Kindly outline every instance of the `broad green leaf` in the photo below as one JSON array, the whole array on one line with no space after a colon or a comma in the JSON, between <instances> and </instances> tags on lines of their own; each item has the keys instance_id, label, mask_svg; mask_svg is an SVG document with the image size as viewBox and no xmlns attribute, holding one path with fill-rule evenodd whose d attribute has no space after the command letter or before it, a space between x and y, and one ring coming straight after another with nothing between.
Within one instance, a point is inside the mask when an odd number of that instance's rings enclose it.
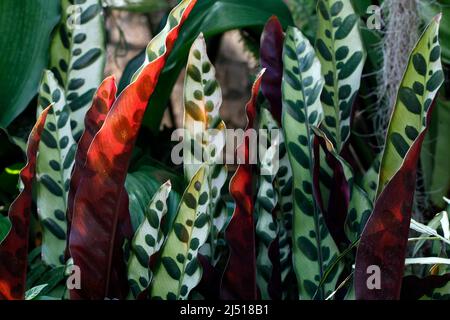
<instances>
[{"instance_id":1,"label":"broad green leaf","mask_svg":"<svg viewBox=\"0 0 450 320\"><path fill-rule=\"evenodd\" d=\"M284 71L282 87L283 97L283 127L287 149L293 173L294 206L293 229L293 262L298 284L300 297L304 299L311 299L315 294L320 280L327 265L337 254L337 248L331 237L317 206L313 194L313 158L312 141L313 135L311 127L319 124L323 114L320 97L324 82L321 73L320 62L316 56L313 48L309 42L298 29L288 27L284 49ZM320 299L334 291L337 279L332 279L319 294Z\"/></svg>"},{"instance_id":2,"label":"broad green leaf","mask_svg":"<svg viewBox=\"0 0 450 320\"><path fill-rule=\"evenodd\" d=\"M11 223L8 217L4 216L0 214L0 245L2 242L6 237L11 229Z\"/></svg>"},{"instance_id":3,"label":"broad green leaf","mask_svg":"<svg viewBox=\"0 0 450 320\"><path fill-rule=\"evenodd\" d=\"M430 127L423 144L421 159L423 174L425 185L425 189L432 203L440 208L445 208L445 203L442 196L447 195L450 190L450 155L448 145L450 133L450 102L443 97L444 92L441 90L441 95L436 101L436 106L432 116Z\"/></svg>"},{"instance_id":4,"label":"broad green leaf","mask_svg":"<svg viewBox=\"0 0 450 320\"><path fill-rule=\"evenodd\" d=\"M184 86L184 134L183 157L185 177L188 181L192 179L203 163L207 163L206 172L208 183L211 187L207 213L212 221L210 237L200 252L209 258L214 265L217 261L217 245L220 240L219 235L225 227L227 217L224 203L221 198L223 188L227 178L227 168L223 163L223 157L225 145L226 127L220 116L220 109L222 102L222 94L220 86L216 79L216 71L207 55L206 44L202 33L192 45L189 55Z\"/></svg>"},{"instance_id":5,"label":"broad green leaf","mask_svg":"<svg viewBox=\"0 0 450 320\"><path fill-rule=\"evenodd\" d=\"M137 12L143 12L147 13L158 10L166 9L170 6L166 0L102 0L103 5L111 9L119 10L123 10Z\"/></svg>"},{"instance_id":6,"label":"broad green leaf","mask_svg":"<svg viewBox=\"0 0 450 320\"><path fill-rule=\"evenodd\" d=\"M64 252L66 247L67 229L66 213L69 184L76 148L76 144L73 138L70 123L70 112L66 103L64 93L51 71L45 71L41 83L39 94L38 115L47 107L50 101L54 101L53 109L48 114L42 135L37 160L36 200L39 219L43 228L42 251L43 260L49 265L59 265L64 264Z\"/></svg>"},{"instance_id":7,"label":"broad green leaf","mask_svg":"<svg viewBox=\"0 0 450 320\"><path fill-rule=\"evenodd\" d=\"M209 186L206 177L206 171L205 166L202 166L193 178L183 195L173 227L168 235L161 252L159 265L155 271L150 294L153 299L173 300L188 299L189 292L201 281L202 269L197 259L199 248L206 242L210 227L210 220L207 214L207 208L209 200Z\"/></svg>"},{"instance_id":8,"label":"broad green leaf","mask_svg":"<svg viewBox=\"0 0 450 320\"><path fill-rule=\"evenodd\" d=\"M0 47L2 51L0 58L0 94L1 98L0 109L0 127L5 128L24 110L32 99L38 93L39 82L48 60L48 55L51 33L59 18L59 6L58 1L36 0L31 1L25 0L1 0L0 5Z\"/></svg>"},{"instance_id":9,"label":"broad green leaf","mask_svg":"<svg viewBox=\"0 0 450 320\"><path fill-rule=\"evenodd\" d=\"M161 229L162 220L167 212L167 202L171 188L171 183L168 181L161 186L152 199L146 211L144 220L139 227L136 232L131 243L130 256L128 262L128 279L130 287L130 291L129 298L137 298L142 291L149 287L152 277L152 272L149 266L151 257L160 250L164 240L164 235Z\"/></svg>"},{"instance_id":10,"label":"broad green leaf","mask_svg":"<svg viewBox=\"0 0 450 320\"><path fill-rule=\"evenodd\" d=\"M63 90L71 115L71 127L76 141L80 136L84 128L84 118L97 88L103 79L103 74L106 57L104 22L103 12L100 0L89 0L81 1L61 0L62 17L51 44L50 68Z\"/></svg>"},{"instance_id":11,"label":"broad green leaf","mask_svg":"<svg viewBox=\"0 0 450 320\"><path fill-rule=\"evenodd\" d=\"M271 299L269 288L272 276L273 269L272 262L269 256L269 250L272 242L276 240L278 233L278 229L277 222L274 218L272 213L277 205L278 199L273 183L278 171L279 141L276 141L277 137L272 134L271 130L277 129L276 123L267 109L261 107L259 140L261 149L263 145L268 147L260 151L258 190L255 208L255 214L257 222L255 231L258 241L257 255L256 260L257 274L257 283L263 300L267 300ZM266 141L264 145L262 141Z\"/></svg>"},{"instance_id":12,"label":"broad green leaf","mask_svg":"<svg viewBox=\"0 0 450 320\"><path fill-rule=\"evenodd\" d=\"M379 195L386 185L400 168L409 149L418 136L425 129L428 111L444 79L440 55L440 48L438 34L441 15L435 17L426 29L411 54L407 69L399 87L398 96L389 125L386 144L381 164L377 195Z\"/></svg>"},{"instance_id":13,"label":"broad green leaf","mask_svg":"<svg viewBox=\"0 0 450 320\"><path fill-rule=\"evenodd\" d=\"M365 55L363 43L359 29L359 18L355 12L350 1L340 0L318 0L318 14L319 20L315 45L316 51L321 64L325 82L321 97L324 113L324 128L339 154L350 135L350 121L352 113L352 108L360 86L361 77L365 59Z\"/></svg>"}]
</instances>

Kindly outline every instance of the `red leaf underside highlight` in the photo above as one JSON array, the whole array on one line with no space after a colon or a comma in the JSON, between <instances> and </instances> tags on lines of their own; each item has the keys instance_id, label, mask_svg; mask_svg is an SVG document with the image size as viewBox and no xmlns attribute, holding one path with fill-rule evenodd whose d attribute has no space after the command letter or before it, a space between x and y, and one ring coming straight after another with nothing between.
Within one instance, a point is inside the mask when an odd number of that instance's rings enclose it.
<instances>
[{"instance_id":1,"label":"red leaf underside highlight","mask_svg":"<svg viewBox=\"0 0 450 320\"><path fill-rule=\"evenodd\" d=\"M254 123L256 116L257 99L261 83L262 72L258 77L253 86L251 99L246 106L246 111L248 122L243 142L238 148L237 153L244 155L245 162L239 166L230 182L230 193L235 201L235 209L230 222L225 232L225 237L227 241L230 251L229 259L223 275L221 286L221 298L229 300L233 299L246 300L254 300L258 298L256 280L255 226L253 213L254 203L253 177L255 166L250 163L249 155L250 157L249 145L248 130L254 128Z\"/></svg>"},{"instance_id":2,"label":"red leaf underside highlight","mask_svg":"<svg viewBox=\"0 0 450 320\"><path fill-rule=\"evenodd\" d=\"M30 134L28 142L27 153L28 162L20 173L20 178L23 184L23 189L15 200L11 205L9 211L9 216L12 226L10 232L0 246L0 299L15 300L24 299L26 282L27 264L29 233L32 199L32 185L36 172L36 158L42 131L44 127L46 118L49 111L53 111L50 106L42 112Z\"/></svg>"},{"instance_id":3,"label":"red leaf underside highlight","mask_svg":"<svg viewBox=\"0 0 450 320\"><path fill-rule=\"evenodd\" d=\"M127 87L116 100L106 118L104 124L93 140L87 154L86 164L75 196L73 220L70 236L70 251L75 263L81 270L81 289L71 290L71 298L93 299L114 298L124 298L128 290L122 247L125 238L131 237L131 227L128 206L128 196L125 189L124 184L132 152L147 104L155 88L157 81L177 37L181 26L196 3L193 0L184 11L180 22L168 34L166 40L166 52L143 68L136 80Z\"/></svg>"}]
</instances>

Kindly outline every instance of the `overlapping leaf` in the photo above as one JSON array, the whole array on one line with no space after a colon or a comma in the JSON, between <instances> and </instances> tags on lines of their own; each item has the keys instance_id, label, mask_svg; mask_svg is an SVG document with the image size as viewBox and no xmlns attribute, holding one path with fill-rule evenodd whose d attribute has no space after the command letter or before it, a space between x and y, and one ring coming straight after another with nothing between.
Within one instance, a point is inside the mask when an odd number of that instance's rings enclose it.
<instances>
[{"instance_id":1,"label":"overlapping leaf","mask_svg":"<svg viewBox=\"0 0 450 320\"><path fill-rule=\"evenodd\" d=\"M235 208L231 219L225 231L225 238L229 247L230 253L226 267L222 278L221 289L221 298L229 299L254 300L258 298L256 280L255 226L254 221L254 195L253 184L254 166L250 161L250 129L254 129L257 109L256 106L262 78L264 70L257 77L252 89L252 95L250 101L246 104L247 125L244 137L244 141L237 147L237 152L241 157L241 162L230 182L230 193L235 202Z\"/></svg>"},{"instance_id":2,"label":"overlapping leaf","mask_svg":"<svg viewBox=\"0 0 450 320\"><path fill-rule=\"evenodd\" d=\"M41 138L37 160L36 173L37 178L36 185L36 200L39 219L43 228L42 251L42 259L49 265L61 265L65 263L64 252L66 247L67 229L66 214L70 179L76 151L76 144L73 138L70 123L70 111L67 106L63 89L59 85L51 71L45 71L40 85L38 115L52 102L54 103L52 110L48 114Z\"/></svg>"},{"instance_id":3,"label":"overlapping leaf","mask_svg":"<svg viewBox=\"0 0 450 320\"><path fill-rule=\"evenodd\" d=\"M227 178L227 169L223 162L223 156L225 145L225 135L226 129L225 124L220 117L220 109L222 102L222 93L215 76L216 72L207 55L205 41L201 33L191 48L188 61L184 87L184 147L183 152L185 176L189 181L203 163L208 163L206 176L211 187L211 193L208 205L208 214L212 222L211 236L201 252L212 260L217 260L216 253L220 233L224 229L226 221L226 214L225 205L221 199L222 190Z\"/></svg>"},{"instance_id":4,"label":"overlapping leaf","mask_svg":"<svg viewBox=\"0 0 450 320\"><path fill-rule=\"evenodd\" d=\"M0 299L23 299L25 294L26 275L27 271L28 239L28 235L31 215L32 197L32 184L35 177L36 162L36 158L46 118L52 107L50 106L42 112L35 125L29 137L27 151L27 157L28 161L25 167L21 170L20 179L23 187L19 195L11 205L9 211L9 218L12 227L9 233L0 245Z\"/></svg>"},{"instance_id":5,"label":"overlapping leaf","mask_svg":"<svg viewBox=\"0 0 450 320\"><path fill-rule=\"evenodd\" d=\"M322 67L325 83L321 96L324 112L324 128L339 154L350 135L350 122L353 104L360 86L361 76L365 58L364 48L358 25L359 19L354 10L350 1L340 0L319 0L318 5L318 16L319 20L315 47Z\"/></svg>"},{"instance_id":6,"label":"overlapping leaf","mask_svg":"<svg viewBox=\"0 0 450 320\"><path fill-rule=\"evenodd\" d=\"M391 119L388 131L386 144L382 159L378 187L377 196L379 196L386 185L398 171L402 164L408 151L419 135L425 129L427 118L427 112L432 104L438 90L444 79L440 55L440 48L438 36L438 32L440 17L438 15L428 27L411 54L409 63L398 92L398 98Z\"/></svg>"},{"instance_id":7,"label":"overlapping leaf","mask_svg":"<svg viewBox=\"0 0 450 320\"><path fill-rule=\"evenodd\" d=\"M282 89L283 95L283 128L286 142L286 146L293 172L294 207L293 228L293 261L298 284L300 297L306 299L315 297L319 282L327 265L337 253L337 249L331 237L314 199L313 192L313 155L312 142L313 134L310 126L317 126L322 116L322 107L320 101L320 94L324 83L321 75L320 63L309 41L296 28L288 28L284 49L284 69ZM331 279L325 288L325 292L319 293L322 299L326 293L334 291L336 279Z\"/></svg>"},{"instance_id":8,"label":"overlapping leaf","mask_svg":"<svg viewBox=\"0 0 450 320\"><path fill-rule=\"evenodd\" d=\"M278 201L278 197L273 184L279 168L278 158L279 154L279 141L274 140L277 138L272 130L277 128L275 121L267 109L261 108L259 123L260 128L259 139L261 148L261 140L265 140L267 149L260 151L259 178L257 197L255 208L255 215L257 220L256 227L256 234L258 241L258 246L256 262L257 272L257 283L263 300L281 298L276 296L279 292L273 292L273 277L278 277L279 282L278 286L281 286L281 275L276 273L277 270L274 271L273 263L270 256L270 250L273 243L278 241L278 224L274 216L274 210Z\"/></svg>"},{"instance_id":9,"label":"overlapping leaf","mask_svg":"<svg viewBox=\"0 0 450 320\"><path fill-rule=\"evenodd\" d=\"M51 46L50 68L63 89L62 93L65 97L71 114L71 125L75 139L78 140L84 129L84 118L94 95L103 78L103 73L106 57L104 22L101 0L87 0L83 1L61 0L61 10L62 16L61 21L55 33Z\"/></svg>"},{"instance_id":10,"label":"overlapping leaf","mask_svg":"<svg viewBox=\"0 0 450 320\"><path fill-rule=\"evenodd\" d=\"M152 279L152 272L150 268L150 260L153 255L161 249L164 240L164 236L161 228L162 220L168 209L167 204L168 197L171 190L171 183L168 181L161 186L152 199L145 214L145 218L135 233L131 243L130 254L128 261L128 279L130 287L130 292L129 297L138 298L141 292L148 288Z\"/></svg>"},{"instance_id":11,"label":"overlapping leaf","mask_svg":"<svg viewBox=\"0 0 450 320\"><path fill-rule=\"evenodd\" d=\"M97 299L121 297L127 294L126 272L121 250L124 239L129 236L131 229L128 207L128 198L124 185L132 151L148 101L154 91L159 76L176 39L181 26L188 16L196 2L195 0L185 0L172 10L166 25L160 34L154 37L148 46L146 60L135 76L133 81L117 98L108 114L102 127L95 136L88 150L85 167L81 176L74 202L74 210L70 236L70 251L75 263L81 269L81 289L71 290L71 297ZM87 232L88 228L96 232Z\"/></svg>"},{"instance_id":12,"label":"overlapping leaf","mask_svg":"<svg viewBox=\"0 0 450 320\"><path fill-rule=\"evenodd\" d=\"M380 182L378 188L379 195L375 204L374 210L363 232L357 253L355 269L355 286L357 299L399 299L403 274L416 179L417 166L422 144L430 122L432 104L434 97L442 82L443 78L438 37L440 16L436 16L429 25L412 52L409 64L399 89L398 98L391 120L387 136L388 140L381 165ZM368 275L368 266L379 266L382 275L381 280L381 290L370 290L367 285Z\"/></svg>"},{"instance_id":13,"label":"overlapping leaf","mask_svg":"<svg viewBox=\"0 0 450 320\"><path fill-rule=\"evenodd\" d=\"M262 80L261 89L264 95L269 102L271 111L280 126L281 124L282 104L281 87L283 72L283 50L284 34L281 24L276 16L272 16L266 24L261 39L260 57L261 63L261 67L267 70Z\"/></svg>"},{"instance_id":14,"label":"overlapping leaf","mask_svg":"<svg viewBox=\"0 0 450 320\"><path fill-rule=\"evenodd\" d=\"M160 265L155 271L150 294L153 299L176 300L183 299L187 299L192 289L200 282L202 275L202 269L198 259L198 253L199 249L205 242L208 236L210 227L211 226L207 211L209 199L209 187L206 175L206 169L203 165L193 177L182 198L174 224L161 251L160 260Z\"/></svg>"}]
</instances>

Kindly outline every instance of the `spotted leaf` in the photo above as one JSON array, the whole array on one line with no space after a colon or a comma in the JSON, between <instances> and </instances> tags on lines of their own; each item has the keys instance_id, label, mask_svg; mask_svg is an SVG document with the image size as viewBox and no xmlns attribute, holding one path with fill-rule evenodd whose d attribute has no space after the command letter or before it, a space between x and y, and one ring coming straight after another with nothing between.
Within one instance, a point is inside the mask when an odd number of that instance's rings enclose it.
<instances>
[{"instance_id":1,"label":"spotted leaf","mask_svg":"<svg viewBox=\"0 0 450 320\"><path fill-rule=\"evenodd\" d=\"M52 266L59 266L65 264L64 253L66 247L67 233L67 224L66 215L70 178L75 158L76 144L73 138L70 123L71 115L66 103L64 92L51 71L45 71L40 85L38 113L40 114L51 100L54 104L52 109L48 114L42 134L37 161L36 173L37 177L36 186L36 201L38 216L43 229L42 246L42 260Z\"/></svg>"},{"instance_id":2,"label":"spotted leaf","mask_svg":"<svg viewBox=\"0 0 450 320\"><path fill-rule=\"evenodd\" d=\"M325 79L325 85L321 95L324 113L324 129L335 146L339 153L350 135L350 121L352 113L352 108L360 86L360 81L365 59L365 53L362 39L359 29L359 19L354 10L351 1L341 0L319 0L318 5L318 16L319 20L315 45L316 51L322 67L322 73Z\"/></svg>"},{"instance_id":3,"label":"spotted leaf","mask_svg":"<svg viewBox=\"0 0 450 320\"><path fill-rule=\"evenodd\" d=\"M146 211L144 220L136 231L131 243L130 254L128 261L128 280L130 288L129 298L137 298L143 291L149 287L152 279L152 272L150 268L150 258L161 249L164 239L164 235L161 228L163 218L167 212L167 202L171 188L171 183L168 181L161 186L152 199Z\"/></svg>"},{"instance_id":4,"label":"spotted leaf","mask_svg":"<svg viewBox=\"0 0 450 320\"><path fill-rule=\"evenodd\" d=\"M387 184L399 169L403 162L408 151L421 133L424 131L428 117L428 111L444 79L440 56L434 58L433 54L440 46L438 38L439 21L441 16L436 16L424 32L416 46L413 50L405 73L399 87L398 96L391 118L388 130L386 144L382 159L381 164L377 194L379 196Z\"/></svg>"},{"instance_id":5,"label":"spotted leaf","mask_svg":"<svg viewBox=\"0 0 450 320\"><path fill-rule=\"evenodd\" d=\"M209 188L205 166L201 166L183 194L173 228L169 233L160 254L160 262L155 271L150 294L153 299L173 300L188 299L189 294L200 282L202 275L202 269L198 259L199 248L206 242L211 224L207 212L207 208L209 200Z\"/></svg>"},{"instance_id":6,"label":"spotted leaf","mask_svg":"<svg viewBox=\"0 0 450 320\"><path fill-rule=\"evenodd\" d=\"M293 261L299 289L300 299L310 299L315 296L320 280L327 265L337 253L337 248L326 226L315 200L312 187L313 181L313 133L311 127L319 124L323 114L320 97L324 82L321 73L320 63L310 43L300 31L294 28L288 28L284 49L284 68L282 88L283 98L283 129L285 136L285 141L293 173L294 211L292 235L293 249ZM324 298L325 293L333 292L337 279L333 279L325 287L321 287L317 297Z\"/></svg>"},{"instance_id":7,"label":"spotted leaf","mask_svg":"<svg viewBox=\"0 0 450 320\"><path fill-rule=\"evenodd\" d=\"M83 1L61 0L61 10L62 14L61 21L55 32L50 51L50 67L63 91L71 116L71 121L70 125L73 131L73 135L77 141L83 131L85 115L89 108L94 95L103 78L103 74L106 57L104 20L101 0L87 0Z\"/></svg>"}]
</instances>

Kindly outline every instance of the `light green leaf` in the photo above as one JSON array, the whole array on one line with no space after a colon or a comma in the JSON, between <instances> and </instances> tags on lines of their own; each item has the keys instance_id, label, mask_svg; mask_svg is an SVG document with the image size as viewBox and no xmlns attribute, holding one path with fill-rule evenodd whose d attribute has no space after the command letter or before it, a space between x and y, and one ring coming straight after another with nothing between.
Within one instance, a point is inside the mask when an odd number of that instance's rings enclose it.
<instances>
[{"instance_id":1,"label":"light green leaf","mask_svg":"<svg viewBox=\"0 0 450 320\"><path fill-rule=\"evenodd\" d=\"M278 199L273 183L278 171L279 142L276 136L271 134L273 129L278 129L275 121L268 110L265 108L261 108L259 123L260 128L259 135L260 147L267 146L260 151L260 161L258 164L259 169L258 190L255 207L256 227L256 234L258 241L258 245L256 263L257 271L256 276L257 284L263 300L267 300L271 299L269 291L269 287L272 277L273 268L271 260L269 256L269 249L272 243L277 238L278 230L277 222L274 218L272 213L277 205Z\"/></svg>"},{"instance_id":2,"label":"light green leaf","mask_svg":"<svg viewBox=\"0 0 450 320\"><path fill-rule=\"evenodd\" d=\"M438 37L438 33L440 20L440 16L436 16L426 29L411 54L407 69L399 87L398 96L389 125L386 144L382 159L377 194L381 193L386 185L400 168L407 153L413 143L419 135L425 128L428 116L428 111L444 79L440 55L440 47Z\"/></svg>"},{"instance_id":3,"label":"light green leaf","mask_svg":"<svg viewBox=\"0 0 450 320\"><path fill-rule=\"evenodd\" d=\"M171 188L171 183L167 180L159 189L155 194L150 203L145 214L145 218L135 233L131 244L130 253L130 257L128 261L128 280L130 287L130 291L129 298L137 298L142 291L149 287L152 277L152 272L149 267L150 259L153 255L159 251L164 241L164 236L161 228L162 220L167 212L167 202Z\"/></svg>"},{"instance_id":4,"label":"light green leaf","mask_svg":"<svg viewBox=\"0 0 450 320\"><path fill-rule=\"evenodd\" d=\"M319 19L315 46L317 54L321 64L325 82L321 97L324 113L323 127L339 154L350 135L350 120L352 113L352 108L360 86L361 77L365 59L365 53L363 43L359 29L359 18L355 12L350 1L336 0L318 0L318 15Z\"/></svg>"},{"instance_id":5,"label":"light green leaf","mask_svg":"<svg viewBox=\"0 0 450 320\"><path fill-rule=\"evenodd\" d=\"M327 265L338 253L337 248L316 205L313 195L313 157L312 142L313 134L310 126L317 126L322 118L322 109L320 97L324 82L322 77L320 64L310 43L298 29L288 27L284 48L284 67L282 87L283 97L283 128L285 136L287 149L293 173L294 206L293 229L293 261L299 289L300 298L309 299L315 295L320 280ZM320 289L319 298L324 298L334 291L337 279L333 278L327 285Z\"/></svg>"},{"instance_id":6,"label":"light green leaf","mask_svg":"<svg viewBox=\"0 0 450 320\"><path fill-rule=\"evenodd\" d=\"M193 178L183 195L173 227L168 235L161 252L159 265L155 271L152 283L151 294L152 299L174 300L187 299L191 290L200 282L202 274L202 270L197 258L199 248L206 242L210 228L210 220L207 214L207 208L209 200L209 186L206 177L206 171L205 166L202 166Z\"/></svg>"},{"instance_id":7,"label":"light green leaf","mask_svg":"<svg viewBox=\"0 0 450 320\"><path fill-rule=\"evenodd\" d=\"M211 190L207 213L212 221L211 233L207 243L201 249L201 253L210 258L211 263L215 265L220 257L219 253L216 249L221 239L220 235L227 223L227 215L225 205L221 198L227 176L227 168L223 163L223 156L225 145L226 127L220 116L220 108L222 104L222 94L220 86L216 78L216 71L207 55L206 44L202 33L192 45L189 55L184 86L184 135L183 158L185 177L188 181L192 179L203 163L207 163L206 174Z\"/></svg>"},{"instance_id":8,"label":"light green leaf","mask_svg":"<svg viewBox=\"0 0 450 320\"><path fill-rule=\"evenodd\" d=\"M50 101L54 102L53 108L49 112L41 138L36 168L36 200L39 219L43 228L42 251L43 260L49 265L64 265L64 252L66 247L67 229L66 212L70 178L76 151L76 144L73 138L70 123L70 112L66 103L63 89L59 85L51 71L45 71L41 83L39 94L38 115L47 107Z\"/></svg>"},{"instance_id":9,"label":"light green leaf","mask_svg":"<svg viewBox=\"0 0 450 320\"><path fill-rule=\"evenodd\" d=\"M61 0L62 19L55 33L51 46L50 68L63 90L71 115L71 127L76 140L80 137L84 129L84 118L97 88L103 79L103 74L106 57L105 41L105 32L103 12L100 0L77 1L75 5L72 0Z\"/></svg>"}]
</instances>

